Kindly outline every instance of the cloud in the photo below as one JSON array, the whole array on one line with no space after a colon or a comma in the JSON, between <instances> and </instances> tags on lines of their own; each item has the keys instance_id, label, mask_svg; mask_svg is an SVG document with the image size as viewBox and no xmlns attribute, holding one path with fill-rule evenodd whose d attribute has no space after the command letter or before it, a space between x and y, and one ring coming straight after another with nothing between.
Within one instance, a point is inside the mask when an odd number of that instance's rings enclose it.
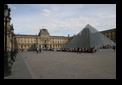
<instances>
[{"instance_id":1,"label":"cloud","mask_svg":"<svg viewBox=\"0 0 122 85\"><path fill-rule=\"evenodd\" d=\"M78 33L79 32L88 24L92 25L94 27L98 30L103 30L111 28L116 27L116 9L115 5L88 5L78 4L80 5L72 4L68 5L62 4L47 4L37 5L29 4L31 5L27 5L28 10L27 8L23 13L23 9L20 8L22 7L19 7L20 11L17 11L12 12L14 16L12 16L12 21L14 25L15 28L15 32L19 33L38 34L39 30L43 28L41 27L44 26L49 31L51 35L60 35L64 36L68 34L73 35ZM19 15L17 15L17 12L18 12ZM13 6L17 7L14 5L13 5ZM26 7L26 5L23 6Z\"/></svg>"},{"instance_id":2,"label":"cloud","mask_svg":"<svg viewBox=\"0 0 122 85\"><path fill-rule=\"evenodd\" d=\"M69 33L72 33L71 35L72 35L76 34L84 28L87 24L91 24L92 26L102 28L100 26L105 25L103 26L105 26L107 22L107 25L110 25L116 21L112 19L109 20L109 19L104 20L106 21L102 20L101 20L93 18L86 17L82 16L75 18L67 18L62 20L55 18L48 18L46 21L44 20L39 19L42 21L37 20L37 18L33 19L33 21L30 17L29 19L30 16L29 15L27 19L27 16L25 21L23 16L23 18L20 18L22 17L16 19L15 21L19 22L18 23L18 27L22 27L19 29L23 28L24 29L31 30L27 32L30 34L35 34L36 32L36 35L39 31L40 28L41 30L43 25L47 30L48 28L48 31L54 34L59 34L57 35L61 34L59 35L64 34L62 33L67 34L68 34L68 32L70 31L74 31ZM37 21L38 21L40 22L37 23L33 23ZM67 33L65 33L63 32L66 31ZM46 22L48 23L43 23ZM25 30L20 30L23 31ZM58 33L53 33L56 32ZM97 25L101 25L99 26ZM104 27L103 29L105 29ZM70 30L68 31L66 30ZM60 34L59 32L60 30ZM22 24L19 24L20 23ZM101 24L102 22L102 25Z\"/></svg>"},{"instance_id":3,"label":"cloud","mask_svg":"<svg viewBox=\"0 0 122 85\"><path fill-rule=\"evenodd\" d=\"M43 9L42 12L43 15L46 16L50 16L51 15L51 11L48 9Z\"/></svg>"}]
</instances>

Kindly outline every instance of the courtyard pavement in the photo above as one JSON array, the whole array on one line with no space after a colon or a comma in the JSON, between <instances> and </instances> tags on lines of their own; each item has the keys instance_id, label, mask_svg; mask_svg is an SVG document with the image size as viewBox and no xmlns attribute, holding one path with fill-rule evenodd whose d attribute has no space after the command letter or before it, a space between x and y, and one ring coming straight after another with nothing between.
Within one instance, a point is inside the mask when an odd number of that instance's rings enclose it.
<instances>
[{"instance_id":1,"label":"courtyard pavement","mask_svg":"<svg viewBox=\"0 0 122 85\"><path fill-rule=\"evenodd\" d=\"M116 79L116 52L111 49L106 49L102 50L97 51L99 52L93 53L82 53L80 54L68 52L62 52L46 51L42 51L42 52L37 54L37 53L33 51L31 52L19 52L17 56L16 60L12 68L12 75L8 77L4 77L4 79Z\"/></svg>"},{"instance_id":2,"label":"courtyard pavement","mask_svg":"<svg viewBox=\"0 0 122 85\"><path fill-rule=\"evenodd\" d=\"M10 76L4 77L4 79L32 79L32 75L29 70L26 64L26 63L23 58L22 59L21 53L18 53L15 59L15 61L12 66L11 72L12 72Z\"/></svg>"}]
</instances>

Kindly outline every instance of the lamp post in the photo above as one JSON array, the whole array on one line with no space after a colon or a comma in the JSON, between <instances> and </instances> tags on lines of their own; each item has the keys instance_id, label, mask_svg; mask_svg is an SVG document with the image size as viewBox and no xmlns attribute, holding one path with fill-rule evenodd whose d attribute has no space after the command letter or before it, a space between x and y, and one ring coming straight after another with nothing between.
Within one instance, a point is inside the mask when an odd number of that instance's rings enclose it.
<instances>
[{"instance_id":1,"label":"lamp post","mask_svg":"<svg viewBox=\"0 0 122 85\"><path fill-rule=\"evenodd\" d=\"M14 37L14 50L16 50L17 51L18 48L17 40L16 40L16 37ZM14 35L15 36L15 35Z\"/></svg>"},{"instance_id":2,"label":"lamp post","mask_svg":"<svg viewBox=\"0 0 122 85\"><path fill-rule=\"evenodd\" d=\"M12 36L11 34L12 38L11 40L12 46L12 52L13 50L13 39L14 33L13 24L11 24L11 30L10 28L11 32Z\"/></svg>"},{"instance_id":3,"label":"lamp post","mask_svg":"<svg viewBox=\"0 0 122 85\"><path fill-rule=\"evenodd\" d=\"M4 39L5 43L4 52L4 76L9 76L11 73L10 66L9 68L8 62L8 58L7 45L7 24L8 20L7 19L9 18L9 14L10 10L7 5L6 3L4 6L4 16L5 22L4 20L5 24L4 26L5 26L4 30L5 28L4 34L5 32L5 38Z\"/></svg>"},{"instance_id":4,"label":"lamp post","mask_svg":"<svg viewBox=\"0 0 122 85\"><path fill-rule=\"evenodd\" d=\"M10 28L11 34L11 47L12 45L11 52L11 59L14 63L15 60L14 59L14 51L13 46L14 42L13 38L14 34L13 24L11 24L11 30Z\"/></svg>"},{"instance_id":5,"label":"lamp post","mask_svg":"<svg viewBox=\"0 0 122 85\"><path fill-rule=\"evenodd\" d=\"M36 46L37 54L39 50L38 43L38 35L36 35Z\"/></svg>"}]
</instances>

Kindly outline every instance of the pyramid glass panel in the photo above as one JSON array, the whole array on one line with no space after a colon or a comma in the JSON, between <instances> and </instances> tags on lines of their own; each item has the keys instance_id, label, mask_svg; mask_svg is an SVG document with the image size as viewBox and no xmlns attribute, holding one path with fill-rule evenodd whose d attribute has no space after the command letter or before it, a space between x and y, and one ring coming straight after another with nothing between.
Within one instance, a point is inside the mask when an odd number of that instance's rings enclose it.
<instances>
[{"instance_id":1,"label":"pyramid glass panel","mask_svg":"<svg viewBox=\"0 0 122 85\"><path fill-rule=\"evenodd\" d=\"M113 46L117 44L115 43L104 35L98 31L93 27L91 25L87 24L83 29L84 30L82 30L75 36L73 38L68 44L63 47L66 48L79 48L77 47L82 48L93 48L91 47L99 48L104 45L106 45Z\"/></svg>"}]
</instances>

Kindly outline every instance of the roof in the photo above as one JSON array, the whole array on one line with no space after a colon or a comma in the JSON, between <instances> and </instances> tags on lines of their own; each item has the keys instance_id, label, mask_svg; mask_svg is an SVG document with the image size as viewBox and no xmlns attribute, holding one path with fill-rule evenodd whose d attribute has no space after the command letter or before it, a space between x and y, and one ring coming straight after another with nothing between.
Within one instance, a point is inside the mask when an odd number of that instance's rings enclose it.
<instances>
[{"instance_id":1,"label":"roof","mask_svg":"<svg viewBox=\"0 0 122 85\"><path fill-rule=\"evenodd\" d=\"M16 37L37 37L37 35L31 35L19 34L15 34ZM51 36L49 37L58 38L67 38L69 37L61 36Z\"/></svg>"},{"instance_id":2,"label":"roof","mask_svg":"<svg viewBox=\"0 0 122 85\"><path fill-rule=\"evenodd\" d=\"M69 37L61 36L52 36L50 37L59 38L67 38Z\"/></svg>"},{"instance_id":3,"label":"roof","mask_svg":"<svg viewBox=\"0 0 122 85\"><path fill-rule=\"evenodd\" d=\"M36 37L38 35L31 35L19 34L15 34L16 37Z\"/></svg>"},{"instance_id":4,"label":"roof","mask_svg":"<svg viewBox=\"0 0 122 85\"><path fill-rule=\"evenodd\" d=\"M116 28L112 28L114 29L110 29L102 31L100 32L105 32L112 31L116 31Z\"/></svg>"}]
</instances>

